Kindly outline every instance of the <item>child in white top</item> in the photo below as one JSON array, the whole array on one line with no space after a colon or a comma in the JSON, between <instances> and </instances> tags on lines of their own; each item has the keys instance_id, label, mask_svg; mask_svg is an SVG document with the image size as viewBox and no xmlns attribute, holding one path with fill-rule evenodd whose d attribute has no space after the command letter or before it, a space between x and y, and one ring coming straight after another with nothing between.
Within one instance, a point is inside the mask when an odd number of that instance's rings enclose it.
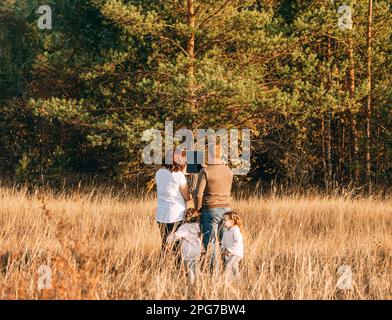
<instances>
[{"instance_id":1,"label":"child in white top","mask_svg":"<svg viewBox=\"0 0 392 320\"><path fill-rule=\"evenodd\" d=\"M188 208L185 213L185 217L182 225L178 228L176 232L172 233L167 239L167 243L172 243L181 240L181 256L184 263L191 284L193 284L195 280L197 271L197 262L201 254L201 243L200 220L200 212L193 208Z\"/></svg>"},{"instance_id":2,"label":"child in white top","mask_svg":"<svg viewBox=\"0 0 392 320\"><path fill-rule=\"evenodd\" d=\"M221 246L222 250L222 254L224 258L224 272L227 279L230 279L234 276L238 278L240 276L239 269L239 262L243 259L244 253L244 247L242 231L242 223L239 215L235 212L230 211L224 214L223 221L225 229L224 232Z\"/></svg>"}]
</instances>

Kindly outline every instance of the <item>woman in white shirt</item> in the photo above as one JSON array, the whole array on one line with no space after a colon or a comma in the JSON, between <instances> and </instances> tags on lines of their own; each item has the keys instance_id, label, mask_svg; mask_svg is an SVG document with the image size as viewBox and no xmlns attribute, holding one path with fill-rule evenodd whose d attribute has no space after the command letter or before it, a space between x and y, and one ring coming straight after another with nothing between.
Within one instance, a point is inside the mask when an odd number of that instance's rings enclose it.
<instances>
[{"instance_id":1,"label":"woman in white shirt","mask_svg":"<svg viewBox=\"0 0 392 320\"><path fill-rule=\"evenodd\" d=\"M162 240L162 250L164 251L166 247L167 238L171 233L176 231L183 219L186 208L186 201L192 200L192 197L184 174L186 166L186 157L183 151L177 149L175 150L170 150L165 157L171 159L170 164L166 164L157 171L155 178L157 185L158 204L157 206L156 219L158 223ZM173 246L173 251L177 251L179 246Z\"/></svg>"}]
</instances>

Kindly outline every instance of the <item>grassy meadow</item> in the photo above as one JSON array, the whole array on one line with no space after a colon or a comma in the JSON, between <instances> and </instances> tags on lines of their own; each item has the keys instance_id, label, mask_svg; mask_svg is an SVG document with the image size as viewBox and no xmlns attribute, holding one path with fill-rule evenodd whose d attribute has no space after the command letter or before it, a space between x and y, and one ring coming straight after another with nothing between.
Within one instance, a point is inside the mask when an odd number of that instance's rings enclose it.
<instances>
[{"instance_id":1,"label":"grassy meadow","mask_svg":"<svg viewBox=\"0 0 392 320\"><path fill-rule=\"evenodd\" d=\"M160 258L160 236L155 220L156 201L153 197L134 199L123 196L116 196L96 190L89 193L78 192L55 194L49 191L30 193L10 188L0 188L0 299L392 299L392 199L368 198L305 196L295 195L291 196L241 199L234 200L232 207L239 212L244 221L245 257L241 264L242 280L228 284L218 275L211 276L203 269L196 286L189 286L183 271L176 268L171 257ZM348 288L342 290L338 284L341 280L340 266L347 266L352 274L352 282ZM50 288L39 289L39 284L42 279L42 266L49 266L51 274Z\"/></svg>"}]
</instances>

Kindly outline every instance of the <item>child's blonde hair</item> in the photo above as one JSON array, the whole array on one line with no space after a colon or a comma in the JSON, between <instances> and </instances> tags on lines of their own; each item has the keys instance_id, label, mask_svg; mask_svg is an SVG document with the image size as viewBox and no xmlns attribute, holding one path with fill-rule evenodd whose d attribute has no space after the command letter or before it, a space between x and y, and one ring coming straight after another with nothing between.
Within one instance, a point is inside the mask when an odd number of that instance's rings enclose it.
<instances>
[{"instance_id":1,"label":"child's blonde hair","mask_svg":"<svg viewBox=\"0 0 392 320\"><path fill-rule=\"evenodd\" d=\"M185 213L185 217L184 218L183 223L200 223L200 212L194 208L188 208Z\"/></svg>"},{"instance_id":2,"label":"child's blonde hair","mask_svg":"<svg viewBox=\"0 0 392 320\"><path fill-rule=\"evenodd\" d=\"M229 219L234 221L234 225L238 226L241 232L243 231L243 224L241 219L237 212L231 211L228 212L224 213L224 215L229 216L227 217L231 218Z\"/></svg>"}]
</instances>

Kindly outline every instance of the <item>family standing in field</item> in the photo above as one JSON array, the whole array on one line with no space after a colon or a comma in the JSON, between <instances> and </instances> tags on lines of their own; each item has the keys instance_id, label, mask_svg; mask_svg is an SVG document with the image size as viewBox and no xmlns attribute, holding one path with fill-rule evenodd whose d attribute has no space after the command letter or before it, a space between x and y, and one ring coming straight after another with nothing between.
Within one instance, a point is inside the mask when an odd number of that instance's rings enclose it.
<instances>
[{"instance_id":1,"label":"family standing in field","mask_svg":"<svg viewBox=\"0 0 392 320\"><path fill-rule=\"evenodd\" d=\"M199 262L203 261L212 273L217 274L220 270L221 258L223 262L223 271L226 279L239 278L239 263L243 256L244 249L241 220L238 214L230 209L230 205L233 174L229 167L225 164L222 158L222 146L217 142L210 151L213 160L201 169L199 173L195 190L192 193L185 177L186 158L181 150L173 150L165 156L172 158L171 164L164 164L156 173L158 201L156 218L158 223L162 240L162 253L167 253L169 249L175 253L180 252L182 261L186 269L190 282L194 284L199 266ZM187 202L194 200L194 207L187 208Z\"/></svg>"}]
</instances>

